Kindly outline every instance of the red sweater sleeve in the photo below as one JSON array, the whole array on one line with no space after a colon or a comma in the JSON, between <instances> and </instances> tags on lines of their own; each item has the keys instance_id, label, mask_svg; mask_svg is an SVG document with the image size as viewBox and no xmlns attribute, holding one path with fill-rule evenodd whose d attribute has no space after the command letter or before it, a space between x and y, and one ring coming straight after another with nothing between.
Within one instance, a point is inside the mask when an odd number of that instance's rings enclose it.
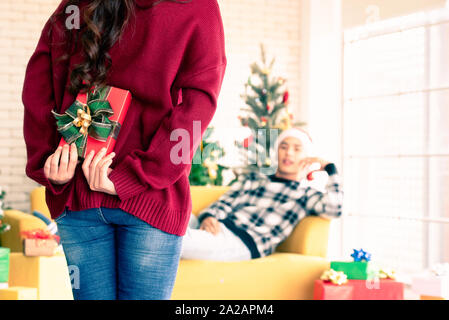
<instances>
[{"instance_id":1,"label":"red sweater sleeve","mask_svg":"<svg viewBox=\"0 0 449 320\"><path fill-rule=\"evenodd\" d=\"M123 159L108 176L114 184L118 195L121 200L125 200L140 193L148 188L163 189L175 183L185 172L190 165L195 151L216 110L217 102L225 72L227 62L225 52L225 45L223 25L217 1L209 1L213 7L203 11L196 24L185 50L183 61L173 85L175 90L182 89L182 103L174 107L168 116L164 118L152 139L147 150L134 150ZM174 160L177 156L180 141L186 142L189 138L188 160L178 163ZM201 127L201 135L193 136L193 129L194 121L200 121ZM184 141L177 137L177 133L182 133ZM184 158L187 154L181 154Z\"/></svg>"},{"instance_id":2,"label":"red sweater sleeve","mask_svg":"<svg viewBox=\"0 0 449 320\"><path fill-rule=\"evenodd\" d=\"M62 193L68 186L71 182L61 185L54 184L49 181L45 175L43 168L46 160L56 149L55 141L58 134L56 126L56 122L51 112L55 104L54 98L52 72L52 68L49 43L51 39L51 31L49 35L51 23L49 18L42 31L37 45L27 65L24 81L22 95L22 100L24 107L23 132L27 153L27 161L25 171L28 177L49 189L52 193L57 195ZM62 7L64 0L58 8Z\"/></svg>"}]
</instances>

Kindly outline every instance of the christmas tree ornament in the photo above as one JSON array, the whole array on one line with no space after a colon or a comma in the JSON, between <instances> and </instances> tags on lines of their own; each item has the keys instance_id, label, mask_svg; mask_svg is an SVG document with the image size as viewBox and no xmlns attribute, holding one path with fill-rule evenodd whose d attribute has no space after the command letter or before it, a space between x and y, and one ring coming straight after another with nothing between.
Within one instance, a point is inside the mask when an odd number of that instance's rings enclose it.
<instances>
[{"instance_id":1,"label":"christmas tree ornament","mask_svg":"<svg viewBox=\"0 0 449 320\"><path fill-rule=\"evenodd\" d=\"M245 138L243 144L244 148L249 148L249 144L250 146L253 141L253 137L252 135L247 138Z\"/></svg>"},{"instance_id":2,"label":"christmas tree ornament","mask_svg":"<svg viewBox=\"0 0 449 320\"><path fill-rule=\"evenodd\" d=\"M267 75L268 75L272 72L271 71L269 68L266 68L262 69L262 74Z\"/></svg>"},{"instance_id":3,"label":"christmas tree ornament","mask_svg":"<svg viewBox=\"0 0 449 320\"><path fill-rule=\"evenodd\" d=\"M283 102L284 104L288 104L289 95L289 91L285 91L284 95L283 96Z\"/></svg>"}]
</instances>

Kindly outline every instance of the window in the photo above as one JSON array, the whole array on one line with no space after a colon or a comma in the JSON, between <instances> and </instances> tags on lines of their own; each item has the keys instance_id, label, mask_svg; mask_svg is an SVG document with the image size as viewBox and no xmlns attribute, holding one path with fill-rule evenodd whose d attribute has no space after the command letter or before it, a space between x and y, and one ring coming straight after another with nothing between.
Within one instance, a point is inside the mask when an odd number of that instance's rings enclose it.
<instances>
[{"instance_id":1,"label":"window","mask_svg":"<svg viewBox=\"0 0 449 320\"><path fill-rule=\"evenodd\" d=\"M345 253L361 247L373 254L373 260L404 272L419 271L440 262L449 261L449 40L449 10L443 9L389 20L349 30L344 33L344 78L342 123L343 133L343 174L345 190L345 216L343 222L343 249Z\"/></svg>"}]
</instances>

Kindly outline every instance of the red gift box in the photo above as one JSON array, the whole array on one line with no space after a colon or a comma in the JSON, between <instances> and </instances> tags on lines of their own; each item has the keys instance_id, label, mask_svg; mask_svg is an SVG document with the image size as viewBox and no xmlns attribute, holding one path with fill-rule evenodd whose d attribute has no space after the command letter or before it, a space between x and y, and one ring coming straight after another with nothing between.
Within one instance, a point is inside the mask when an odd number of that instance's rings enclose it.
<instances>
[{"instance_id":1,"label":"red gift box","mask_svg":"<svg viewBox=\"0 0 449 320\"><path fill-rule=\"evenodd\" d=\"M84 159L93 149L96 153L106 146L106 155L113 151L122 124L132 100L132 96L130 91L110 86L108 86L95 92L95 86L92 91L78 94L74 103L62 114L53 113L58 121L58 130L63 136L58 146L62 146L76 141L78 149L78 155L80 159Z\"/></svg>"},{"instance_id":2,"label":"red gift box","mask_svg":"<svg viewBox=\"0 0 449 320\"><path fill-rule=\"evenodd\" d=\"M314 288L314 300L404 300L404 284L390 279L382 279L378 280L372 279L374 280L348 280L347 284L338 285L321 280L316 280Z\"/></svg>"},{"instance_id":3,"label":"red gift box","mask_svg":"<svg viewBox=\"0 0 449 320\"><path fill-rule=\"evenodd\" d=\"M338 285L333 283L321 280L316 280L314 288L314 300L352 300L353 294L353 286L346 284Z\"/></svg>"}]
</instances>

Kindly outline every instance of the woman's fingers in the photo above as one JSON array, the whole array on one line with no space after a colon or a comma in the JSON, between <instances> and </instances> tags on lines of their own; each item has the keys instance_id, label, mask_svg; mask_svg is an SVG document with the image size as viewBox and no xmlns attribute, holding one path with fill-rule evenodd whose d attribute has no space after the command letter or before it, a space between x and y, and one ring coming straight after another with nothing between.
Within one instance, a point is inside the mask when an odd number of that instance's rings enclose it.
<instances>
[{"instance_id":1,"label":"woman's fingers","mask_svg":"<svg viewBox=\"0 0 449 320\"><path fill-rule=\"evenodd\" d=\"M94 157L91 162L90 167L89 181L91 182L91 186L95 187L95 182L96 168L98 163L103 157L106 152L106 148L102 148Z\"/></svg>"},{"instance_id":2,"label":"woman's fingers","mask_svg":"<svg viewBox=\"0 0 449 320\"><path fill-rule=\"evenodd\" d=\"M68 171L69 155L69 150L70 152L69 145L65 144L62 149L61 154L60 162L58 171L61 175L65 175Z\"/></svg>"},{"instance_id":3,"label":"woman's fingers","mask_svg":"<svg viewBox=\"0 0 449 320\"><path fill-rule=\"evenodd\" d=\"M98 163L96 167L95 174L95 176L94 187L100 189L103 187L107 179L107 170L109 166L112 162L112 159L115 155L114 151L108 155L103 157Z\"/></svg>"},{"instance_id":4,"label":"woman's fingers","mask_svg":"<svg viewBox=\"0 0 449 320\"><path fill-rule=\"evenodd\" d=\"M52 158L54 154L53 154L49 156L46 161L44 165L44 173L47 178L50 178L50 174L51 164Z\"/></svg>"},{"instance_id":5,"label":"woman's fingers","mask_svg":"<svg viewBox=\"0 0 449 320\"><path fill-rule=\"evenodd\" d=\"M91 151L85 158L82 165L82 169L88 183L89 185L90 183L90 166L92 159L94 155L94 151Z\"/></svg>"},{"instance_id":6,"label":"woman's fingers","mask_svg":"<svg viewBox=\"0 0 449 320\"><path fill-rule=\"evenodd\" d=\"M70 155L68 167L68 171L71 177L72 176L73 176L75 170L78 163L78 153L77 148L75 143L72 143L70 146Z\"/></svg>"},{"instance_id":7,"label":"woman's fingers","mask_svg":"<svg viewBox=\"0 0 449 320\"><path fill-rule=\"evenodd\" d=\"M106 187L106 183L108 178L107 175L107 170L112 162L112 157L114 156L110 154L102 159L97 166L96 175L96 180L94 186L101 191L102 191L102 189Z\"/></svg>"},{"instance_id":8,"label":"woman's fingers","mask_svg":"<svg viewBox=\"0 0 449 320\"><path fill-rule=\"evenodd\" d=\"M50 177L54 180L56 180L58 175L59 166L59 162L61 153L62 147L58 147L53 156L50 165Z\"/></svg>"}]
</instances>

